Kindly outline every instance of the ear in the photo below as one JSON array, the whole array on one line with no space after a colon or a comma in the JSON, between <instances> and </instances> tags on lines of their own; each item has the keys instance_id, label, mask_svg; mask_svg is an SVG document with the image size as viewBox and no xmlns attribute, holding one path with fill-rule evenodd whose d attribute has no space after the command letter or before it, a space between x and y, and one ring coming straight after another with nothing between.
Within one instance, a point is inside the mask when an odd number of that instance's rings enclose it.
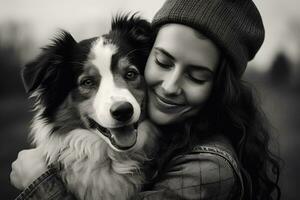
<instances>
[{"instance_id":1,"label":"ear","mask_svg":"<svg viewBox=\"0 0 300 200\"><path fill-rule=\"evenodd\" d=\"M112 23L111 31L118 31L126 32L127 35L133 43L140 45L148 45L146 46L152 45L152 44L154 40L154 36L153 31L151 25L147 20L143 19L136 14L138 13L136 13L130 16L129 14L125 15L117 15L117 16L113 18Z\"/></svg>"},{"instance_id":2,"label":"ear","mask_svg":"<svg viewBox=\"0 0 300 200\"><path fill-rule=\"evenodd\" d=\"M151 24L146 20L139 17L136 17L136 15L134 15L129 19L128 23L132 23L133 25L130 30L131 38L137 42L140 43L144 44L147 43L149 44L153 38L153 32L151 26Z\"/></svg>"},{"instance_id":3,"label":"ear","mask_svg":"<svg viewBox=\"0 0 300 200\"><path fill-rule=\"evenodd\" d=\"M72 36L72 35L65 31L61 31L58 37L54 39L52 44L47 46L42 49L42 53L35 59L26 65L22 69L21 74L25 89L27 93L31 93L37 89L44 83L48 81L52 77L53 79L53 73L57 73L57 69L60 67L64 67L63 63L69 60L71 55L74 48L77 43Z\"/></svg>"}]
</instances>

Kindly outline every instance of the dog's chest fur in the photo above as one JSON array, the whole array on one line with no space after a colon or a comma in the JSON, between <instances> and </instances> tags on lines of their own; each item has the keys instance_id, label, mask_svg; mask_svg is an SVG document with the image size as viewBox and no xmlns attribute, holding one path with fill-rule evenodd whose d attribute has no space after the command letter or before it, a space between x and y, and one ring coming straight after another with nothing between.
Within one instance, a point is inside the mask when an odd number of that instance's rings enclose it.
<instances>
[{"instance_id":1,"label":"dog's chest fur","mask_svg":"<svg viewBox=\"0 0 300 200\"><path fill-rule=\"evenodd\" d=\"M49 164L59 162L62 166L61 176L68 189L80 199L127 199L138 192L144 181L144 174L138 170L142 170L141 164L147 160L147 155L142 151L138 153L136 151L134 154L118 153L111 149L107 144L96 135L84 129L76 129L71 132L65 137L53 137L49 136L50 125L43 124L42 120L37 120L33 125L33 133L35 138L41 141L35 141L39 144L37 146L43 149ZM36 136L38 132L40 136ZM42 134L44 138L40 138Z\"/></svg>"}]
</instances>

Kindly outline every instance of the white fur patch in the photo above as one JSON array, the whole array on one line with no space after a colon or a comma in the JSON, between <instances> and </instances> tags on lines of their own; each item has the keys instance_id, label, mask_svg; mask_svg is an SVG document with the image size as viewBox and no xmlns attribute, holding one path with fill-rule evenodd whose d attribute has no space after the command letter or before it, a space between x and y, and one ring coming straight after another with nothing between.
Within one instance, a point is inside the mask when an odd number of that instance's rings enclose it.
<instances>
[{"instance_id":1,"label":"white fur patch","mask_svg":"<svg viewBox=\"0 0 300 200\"><path fill-rule=\"evenodd\" d=\"M113 104L118 101L126 101L132 104L134 110L133 115L131 119L127 124L129 124L137 122L140 116L141 110L139 104L135 98L128 89L124 87L122 88L118 87L115 83L111 69L111 61L113 54L115 54L118 48L112 44L104 44L104 38L99 38L101 39L97 40L91 51L91 57L90 55L91 63L98 69L101 76L101 82L93 104L96 113L97 119L94 119L101 125L107 128L114 128L122 125L111 116L110 109Z\"/></svg>"}]
</instances>

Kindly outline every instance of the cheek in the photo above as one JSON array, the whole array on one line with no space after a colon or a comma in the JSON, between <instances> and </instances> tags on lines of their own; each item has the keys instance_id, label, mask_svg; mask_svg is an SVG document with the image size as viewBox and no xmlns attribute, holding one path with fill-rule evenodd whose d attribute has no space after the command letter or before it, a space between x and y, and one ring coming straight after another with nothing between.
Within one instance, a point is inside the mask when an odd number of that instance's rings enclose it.
<instances>
[{"instance_id":1,"label":"cheek","mask_svg":"<svg viewBox=\"0 0 300 200\"><path fill-rule=\"evenodd\" d=\"M89 88L78 87L77 89L72 92L72 96L75 101L77 102L81 102L89 99L94 97L96 95L97 89L98 88L91 88L87 89Z\"/></svg>"},{"instance_id":2,"label":"cheek","mask_svg":"<svg viewBox=\"0 0 300 200\"><path fill-rule=\"evenodd\" d=\"M150 56L146 65L144 75L145 75L145 79L148 86L154 85L160 81L160 77L162 77L163 73L156 65L156 62L155 64L153 56Z\"/></svg>"},{"instance_id":3,"label":"cheek","mask_svg":"<svg viewBox=\"0 0 300 200\"><path fill-rule=\"evenodd\" d=\"M212 83L206 83L205 85L201 86L189 86L185 91L186 98L189 105L192 106L198 106L203 104L206 103L210 96L212 88Z\"/></svg>"},{"instance_id":4,"label":"cheek","mask_svg":"<svg viewBox=\"0 0 300 200\"><path fill-rule=\"evenodd\" d=\"M81 102L80 104L79 102L79 109L81 116L83 116L87 115L92 116L94 113L93 105L94 99L94 97L91 98Z\"/></svg>"}]
</instances>

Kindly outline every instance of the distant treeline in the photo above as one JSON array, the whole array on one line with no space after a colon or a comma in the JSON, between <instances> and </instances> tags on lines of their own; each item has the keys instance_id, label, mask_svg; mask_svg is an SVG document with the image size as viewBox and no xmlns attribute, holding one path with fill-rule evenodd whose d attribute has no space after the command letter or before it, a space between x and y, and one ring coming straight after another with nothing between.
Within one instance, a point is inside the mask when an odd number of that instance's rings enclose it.
<instances>
[{"instance_id":1,"label":"distant treeline","mask_svg":"<svg viewBox=\"0 0 300 200\"><path fill-rule=\"evenodd\" d=\"M24 63L24 56L29 49L27 49L31 46L29 36L24 37L28 31L24 26L13 23L8 23L0 25L0 96L4 97L8 95L24 95L26 91L24 91L20 74L21 68Z\"/></svg>"}]
</instances>

